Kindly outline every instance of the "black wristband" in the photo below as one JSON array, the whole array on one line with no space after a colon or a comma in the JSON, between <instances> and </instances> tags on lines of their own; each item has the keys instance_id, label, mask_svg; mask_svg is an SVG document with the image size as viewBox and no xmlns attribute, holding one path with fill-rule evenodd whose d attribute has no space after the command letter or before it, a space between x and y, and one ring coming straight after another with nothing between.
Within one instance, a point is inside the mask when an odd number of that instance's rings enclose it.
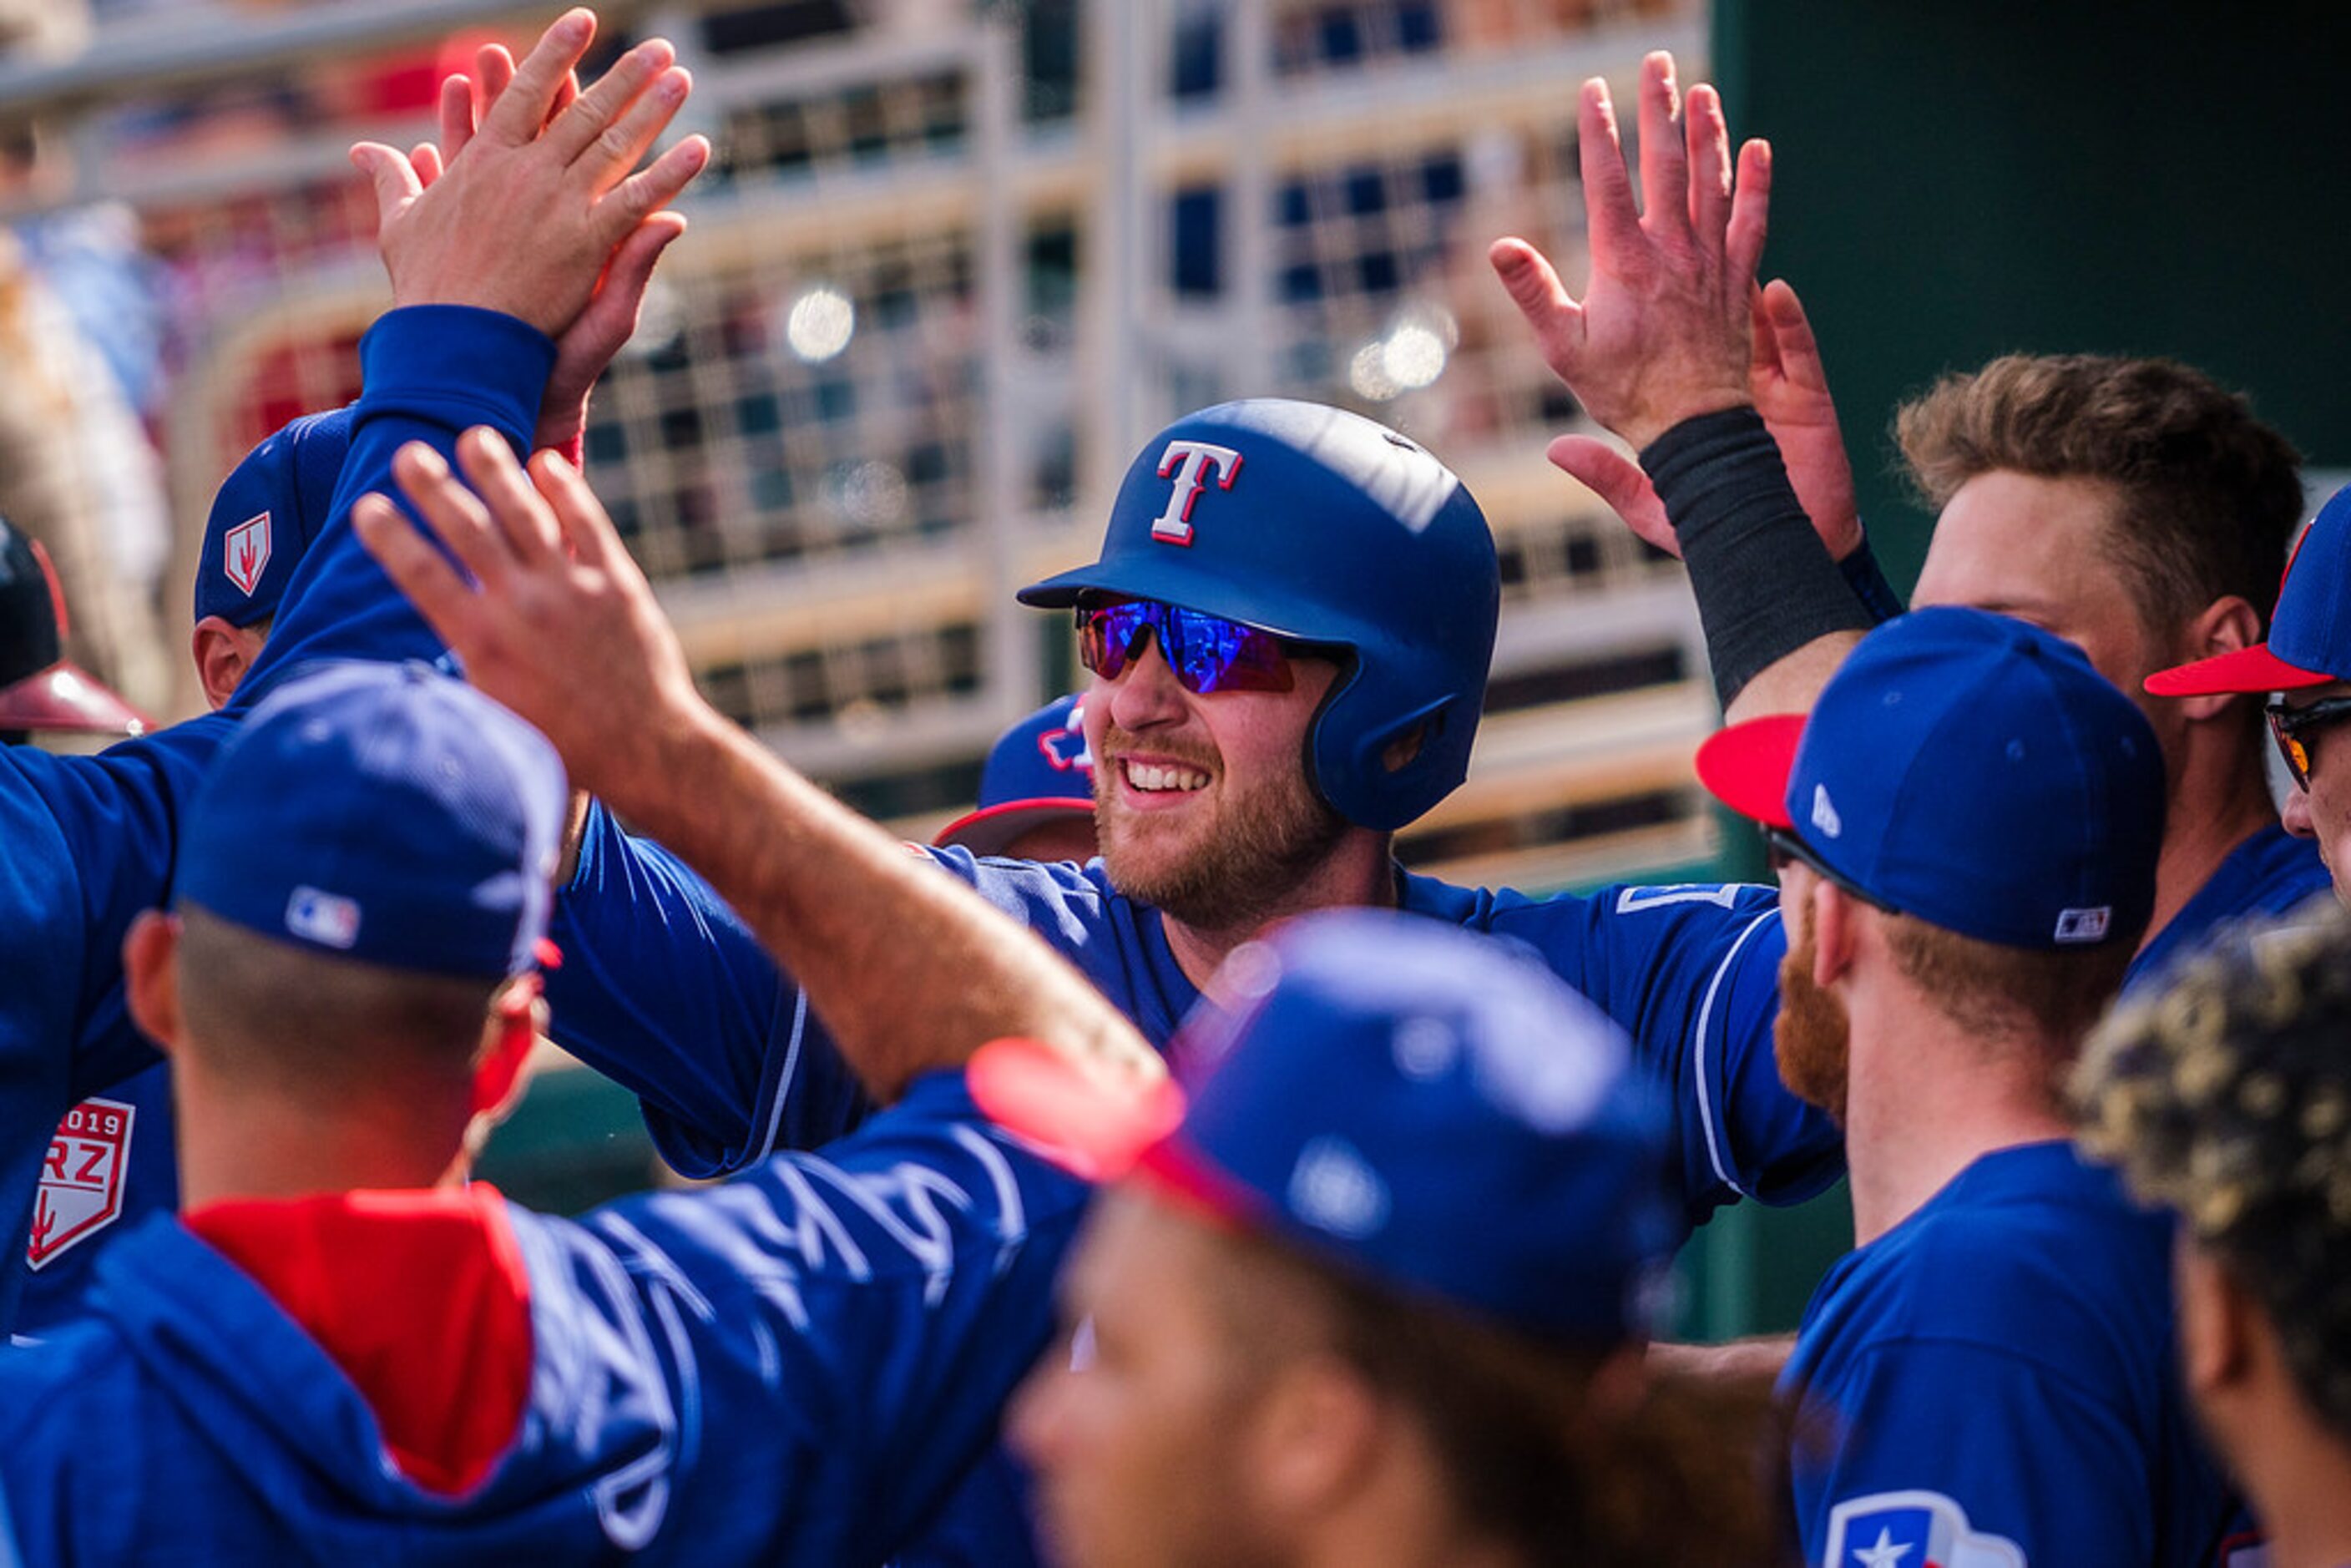
<instances>
[{"instance_id":1,"label":"black wristband","mask_svg":"<svg viewBox=\"0 0 2351 1568\"><path fill-rule=\"evenodd\" d=\"M1844 631L1866 632L1873 622L1797 502L1777 446L1758 413L1745 406L1687 419L1662 434L1639 455L1675 529L1697 598L1718 695L1726 707L1759 672L1819 637Z\"/></svg>"},{"instance_id":2,"label":"black wristband","mask_svg":"<svg viewBox=\"0 0 2351 1568\"><path fill-rule=\"evenodd\" d=\"M1886 576L1865 535L1859 545L1837 564L1848 586L1877 625L1906 613L1907 607Z\"/></svg>"}]
</instances>

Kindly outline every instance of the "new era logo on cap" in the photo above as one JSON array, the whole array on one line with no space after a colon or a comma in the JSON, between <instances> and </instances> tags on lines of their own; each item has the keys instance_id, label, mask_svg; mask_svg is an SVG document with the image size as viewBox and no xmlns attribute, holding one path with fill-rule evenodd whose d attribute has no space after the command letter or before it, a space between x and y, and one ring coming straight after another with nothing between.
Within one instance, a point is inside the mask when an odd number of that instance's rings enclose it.
<instances>
[{"instance_id":1,"label":"new era logo on cap","mask_svg":"<svg viewBox=\"0 0 2351 1568\"><path fill-rule=\"evenodd\" d=\"M1828 839L1841 838L1843 831L1843 821L1823 785L1815 785L1811 811L1811 824Z\"/></svg>"},{"instance_id":2,"label":"new era logo on cap","mask_svg":"<svg viewBox=\"0 0 2351 1568\"><path fill-rule=\"evenodd\" d=\"M1302 1221L1340 1237L1358 1239L1374 1233L1385 1221L1390 1207L1386 1186L1355 1148L1343 1138L1326 1135L1310 1140L1301 1152L1289 1186L1288 1199L1291 1210Z\"/></svg>"},{"instance_id":3,"label":"new era logo on cap","mask_svg":"<svg viewBox=\"0 0 2351 1568\"><path fill-rule=\"evenodd\" d=\"M1212 471L1221 490L1229 491L1242 468L1242 455L1230 447L1202 442L1178 439L1168 443L1156 467L1160 477L1174 477L1174 488L1165 510L1155 521L1151 529L1154 539L1189 548L1194 535L1190 521L1194 507Z\"/></svg>"},{"instance_id":4,"label":"new era logo on cap","mask_svg":"<svg viewBox=\"0 0 2351 1568\"><path fill-rule=\"evenodd\" d=\"M354 900L306 886L298 886L291 891L286 913L286 927L291 934L319 945L343 950L354 947L360 935L361 909Z\"/></svg>"},{"instance_id":5,"label":"new era logo on cap","mask_svg":"<svg viewBox=\"0 0 2351 1568\"><path fill-rule=\"evenodd\" d=\"M266 510L228 531L224 537L223 572L248 598L257 590L270 559L272 543L271 514Z\"/></svg>"}]
</instances>

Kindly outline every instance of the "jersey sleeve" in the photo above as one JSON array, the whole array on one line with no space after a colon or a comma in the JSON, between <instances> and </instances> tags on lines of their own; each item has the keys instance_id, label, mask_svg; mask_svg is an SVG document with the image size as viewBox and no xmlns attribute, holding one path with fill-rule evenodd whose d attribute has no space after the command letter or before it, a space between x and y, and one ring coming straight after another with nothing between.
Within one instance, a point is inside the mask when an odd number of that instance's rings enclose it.
<instances>
[{"instance_id":1,"label":"jersey sleeve","mask_svg":"<svg viewBox=\"0 0 2351 1568\"><path fill-rule=\"evenodd\" d=\"M549 933L563 960L546 978L553 1040L640 1097L649 1129L664 1159L684 1175L704 1178L737 1170L778 1149L814 1148L855 1128L872 1104L795 986L735 911L696 874L655 842L627 833L600 803L591 804L573 881L557 898Z\"/></svg>"},{"instance_id":2,"label":"jersey sleeve","mask_svg":"<svg viewBox=\"0 0 2351 1568\"><path fill-rule=\"evenodd\" d=\"M1632 1036L1637 1057L1669 1087L1687 1213L1694 1225L1721 1206L1745 1197L1780 1205L1802 1201L1831 1186L1843 1169L1842 1138L1829 1116L1795 1097L1779 1079L1773 1047L1779 966L1786 943L1772 889L1740 884L1611 887L1587 898L1551 899L1497 908L1491 929L1532 942L1562 977L1595 1002Z\"/></svg>"},{"instance_id":3,"label":"jersey sleeve","mask_svg":"<svg viewBox=\"0 0 2351 1568\"><path fill-rule=\"evenodd\" d=\"M1810 1390L1800 1405L1796 1483L1798 1521L1808 1563L1850 1565L1862 1549L1916 1544L1908 1561L1980 1563L1990 1568L2025 1568L2025 1564L2152 1563L2161 1500L2151 1495L2150 1459L2122 1414L2027 1359L1975 1342L1897 1339L1869 1347L1845 1369L1836 1388Z\"/></svg>"},{"instance_id":4,"label":"jersey sleeve","mask_svg":"<svg viewBox=\"0 0 2351 1568\"><path fill-rule=\"evenodd\" d=\"M362 546L349 522L350 506L361 494L381 492L414 516L392 478L392 458L408 442L422 440L448 457L460 433L475 425L489 425L525 455L555 350L549 339L512 316L463 306L414 306L389 311L371 327L360 345L364 391L354 409L351 436L326 525L296 570L268 639L225 709L239 714L262 697L290 670L324 659L441 660L446 650Z\"/></svg>"},{"instance_id":5,"label":"jersey sleeve","mask_svg":"<svg viewBox=\"0 0 2351 1568\"><path fill-rule=\"evenodd\" d=\"M815 1148L857 1127L873 1107L802 993L737 915L703 879L657 843L628 832L598 802L590 808L573 881L558 894L549 934L564 961L547 979L553 1040L640 1097L647 1127L663 1158L680 1173L701 1179L737 1171L779 1150ZM1174 1029L1159 988L1138 983L1133 969L1146 961L1110 936L1099 890L1075 869L972 859L967 852L911 847L1076 963L1155 1040Z\"/></svg>"},{"instance_id":6,"label":"jersey sleeve","mask_svg":"<svg viewBox=\"0 0 2351 1568\"><path fill-rule=\"evenodd\" d=\"M1091 1196L1090 1188L982 1118L957 1072L919 1079L905 1099L819 1154L779 1155L716 1191L664 1195L616 1206L586 1222L621 1252L643 1291L673 1279L706 1345L697 1353L705 1450L725 1443L730 1419L787 1427L792 1461L735 1505L770 1511L779 1561L882 1562L925 1523L993 1439L1004 1404L1051 1335L1053 1280Z\"/></svg>"}]
</instances>

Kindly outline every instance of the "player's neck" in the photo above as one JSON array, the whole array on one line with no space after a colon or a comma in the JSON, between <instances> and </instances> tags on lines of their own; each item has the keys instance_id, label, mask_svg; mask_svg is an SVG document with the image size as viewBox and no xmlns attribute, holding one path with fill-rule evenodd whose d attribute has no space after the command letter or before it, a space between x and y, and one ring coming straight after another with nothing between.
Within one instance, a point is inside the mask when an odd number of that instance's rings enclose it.
<instances>
[{"instance_id":1,"label":"player's neck","mask_svg":"<svg viewBox=\"0 0 2351 1568\"><path fill-rule=\"evenodd\" d=\"M1397 898L1396 878L1390 835L1353 829L1332 852L1276 896L1255 900L1232 921L1213 925L1190 924L1162 912L1163 929L1171 952L1188 979L1206 995L1213 995L1209 979L1236 948L1263 936L1280 922L1320 910L1363 906L1393 907Z\"/></svg>"},{"instance_id":2,"label":"player's neck","mask_svg":"<svg viewBox=\"0 0 2351 1568\"><path fill-rule=\"evenodd\" d=\"M414 1094L371 1094L359 1085L324 1108L262 1086L230 1086L185 1071L184 1061L177 1072L178 1153L183 1209L191 1210L221 1201L287 1198L348 1190L398 1190L456 1185L467 1176L471 1161L462 1146L467 1107L462 1097L446 1106L424 1106Z\"/></svg>"},{"instance_id":3,"label":"player's neck","mask_svg":"<svg viewBox=\"0 0 2351 1568\"><path fill-rule=\"evenodd\" d=\"M2220 756L2210 745L2188 748L2179 778L2173 779L2168 803L2167 831L2158 854L2156 905L2144 939L2151 942L2202 888L2230 854L2256 832L2277 822L2277 811L2260 768L2248 766L2241 744ZM2230 737L2215 735L2209 739L2216 743Z\"/></svg>"},{"instance_id":4,"label":"player's neck","mask_svg":"<svg viewBox=\"0 0 2351 1568\"><path fill-rule=\"evenodd\" d=\"M2250 1502L2267 1536L2267 1568L2339 1568L2351 1562L2351 1448L2325 1429L2294 1400L2293 1408L2272 1408L2258 1421L2245 1421L2231 1448L2231 1469L2246 1478Z\"/></svg>"},{"instance_id":5,"label":"player's neck","mask_svg":"<svg viewBox=\"0 0 2351 1568\"><path fill-rule=\"evenodd\" d=\"M1999 1149L2069 1137L2070 1125L2023 1051L1993 1053L1956 1021L1925 1005L1907 987L1848 998L1853 1030L1844 1133L1855 1217L1855 1246L1865 1245L1900 1224L1976 1160Z\"/></svg>"}]
</instances>

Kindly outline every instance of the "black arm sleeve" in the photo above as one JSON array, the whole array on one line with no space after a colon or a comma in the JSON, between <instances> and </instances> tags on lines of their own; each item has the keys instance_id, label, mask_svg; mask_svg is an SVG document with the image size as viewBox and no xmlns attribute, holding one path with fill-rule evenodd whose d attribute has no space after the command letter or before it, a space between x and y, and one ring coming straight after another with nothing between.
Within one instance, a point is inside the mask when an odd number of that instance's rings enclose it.
<instances>
[{"instance_id":1,"label":"black arm sleeve","mask_svg":"<svg viewBox=\"0 0 2351 1568\"><path fill-rule=\"evenodd\" d=\"M1867 632L1874 621L1823 547L1795 497L1776 444L1753 408L1736 408L1683 421L1643 450L1641 459L1676 530L1698 602L1719 697L1727 706L1760 671L1816 638L1840 631Z\"/></svg>"}]
</instances>

